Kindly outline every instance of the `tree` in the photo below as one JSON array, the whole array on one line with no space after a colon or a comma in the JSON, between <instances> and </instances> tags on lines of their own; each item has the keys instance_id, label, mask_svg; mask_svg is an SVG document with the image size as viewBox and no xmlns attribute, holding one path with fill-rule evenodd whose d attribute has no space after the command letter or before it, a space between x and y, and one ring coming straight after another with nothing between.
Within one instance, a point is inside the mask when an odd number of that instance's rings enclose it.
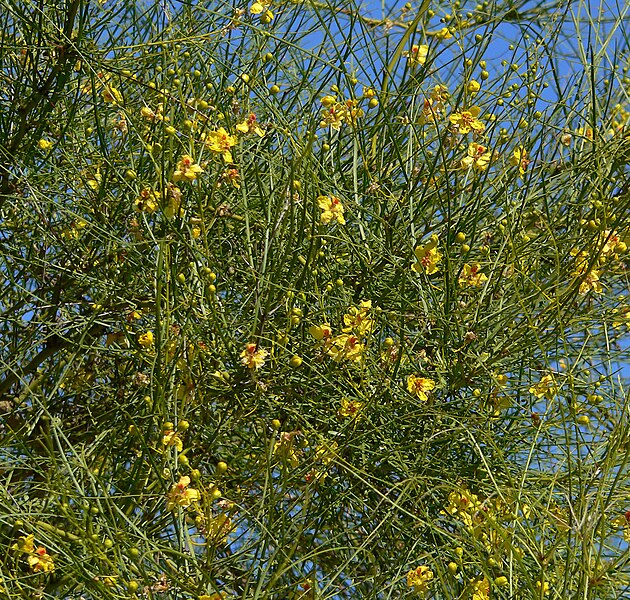
<instances>
[{"instance_id":1,"label":"tree","mask_svg":"<svg viewBox=\"0 0 630 600\"><path fill-rule=\"evenodd\" d=\"M25 3L2 0L0 219L0 338L3 483L0 489L2 592L8 598L456 598L623 598L628 589L628 340L628 71L626 17L576 3L421 4L371 10L348 3L259 1L250 4L105 2Z\"/></svg>"}]
</instances>

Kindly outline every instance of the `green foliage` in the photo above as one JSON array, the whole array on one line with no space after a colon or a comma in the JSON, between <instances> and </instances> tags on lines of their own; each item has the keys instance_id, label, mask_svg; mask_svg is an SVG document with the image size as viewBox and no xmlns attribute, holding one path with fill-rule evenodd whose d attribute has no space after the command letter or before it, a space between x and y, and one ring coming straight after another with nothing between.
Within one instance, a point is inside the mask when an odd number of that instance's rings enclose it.
<instances>
[{"instance_id":1,"label":"green foliage","mask_svg":"<svg viewBox=\"0 0 630 600\"><path fill-rule=\"evenodd\" d=\"M319 599L328 598L622 598L627 594L630 523L627 464L630 449L627 382L630 155L626 16L583 4L410 4L373 16L363 7L322 2L160 3L120 0L22 3L2 0L0 40L0 389L2 480L0 487L1 594L9 598Z\"/></svg>"}]
</instances>

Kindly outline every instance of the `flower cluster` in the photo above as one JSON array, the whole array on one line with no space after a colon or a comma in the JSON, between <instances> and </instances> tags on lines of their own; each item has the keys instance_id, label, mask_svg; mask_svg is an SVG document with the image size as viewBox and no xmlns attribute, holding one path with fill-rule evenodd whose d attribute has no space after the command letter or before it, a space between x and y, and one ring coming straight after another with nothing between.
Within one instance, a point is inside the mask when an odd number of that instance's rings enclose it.
<instances>
[{"instance_id":1,"label":"flower cluster","mask_svg":"<svg viewBox=\"0 0 630 600\"><path fill-rule=\"evenodd\" d=\"M320 217L322 223L326 225L336 220L339 224L344 225L346 222L344 216L344 208L339 198L333 195L320 195L317 199L318 205L321 211L322 211Z\"/></svg>"},{"instance_id":2,"label":"flower cluster","mask_svg":"<svg viewBox=\"0 0 630 600\"><path fill-rule=\"evenodd\" d=\"M434 575L432 570L428 567L424 565L422 565L410 570L407 574L407 585L409 588L413 588L413 591L418 594L423 594L427 592L430 583L433 579Z\"/></svg>"},{"instance_id":3,"label":"flower cluster","mask_svg":"<svg viewBox=\"0 0 630 600\"><path fill-rule=\"evenodd\" d=\"M20 536L17 541L10 548L24 556L29 567L34 573L48 573L54 571L54 560L48 553L46 549L42 546L35 547L33 533L26 536Z\"/></svg>"},{"instance_id":4,"label":"flower cluster","mask_svg":"<svg viewBox=\"0 0 630 600\"><path fill-rule=\"evenodd\" d=\"M343 316L344 327L341 334L334 336L330 324L315 325L308 328L311 335L315 338L326 354L336 361L347 361L360 364L363 360L367 340L373 331L375 323L371 301L362 301L358 307L352 305Z\"/></svg>"},{"instance_id":5,"label":"flower cluster","mask_svg":"<svg viewBox=\"0 0 630 600\"><path fill-rule=\"evenodd\" d=\"M322 128L330 126L333 130L339 131L343 123L352 126L356 126L359 118L364 117L364 110L358 105L358 101L353 99L348 99L342 102L338 101L335 96L329 95L323 97L320 101L323 106L321 117L320 126Z\"/></svg>"},{"instance_id":6,"label":"flower cluster","mask_svg":"<svg viewBox=\"0 0 630 600\"><path fill-rule=\"evenodd\" d=\"M259 369L264 366L265 360L268 355L268 351L262 348L259 348L256 343L247 343L240 355L241 361L242 364L250 369L254 370Z\"/></svg>"},{"instance_id":7,"label":"flower cluster","mask_svg":"<svg viewBox=\"0 0 630 600\"><path fill-rule=\"evenodd\" d=\"M172 511L179 507L186 508L199 501L200 497L199 491L193 488L188 487L191 482L190 477L186 476L181 476L178 483L174 484L171 489L167 494L167 510Z\"/></svg>"},{"instance_id":8,"label":"flower cluster","mask_svg":"<svg viewBox=\"0 0 630 600\"><path fill-rule=\"evenodd\" d=\"M439 267L438 266L442 259L442 255L438 249L438 236L434 234L431 236L430 240L427 244L416 247L414 252L417 262L412 265L412 269L420 273L431 275L439 271Z\"/></svg>"}]
</instances>

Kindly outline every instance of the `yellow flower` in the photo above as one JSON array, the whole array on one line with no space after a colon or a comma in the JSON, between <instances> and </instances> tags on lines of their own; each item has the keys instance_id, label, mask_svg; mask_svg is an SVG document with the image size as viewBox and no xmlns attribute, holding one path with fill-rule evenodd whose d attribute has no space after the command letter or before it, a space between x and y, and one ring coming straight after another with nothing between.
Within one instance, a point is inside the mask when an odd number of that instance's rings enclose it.
<instances>
[{"instance_id":1,"label":"yellow flower","mask_svg":"<svg viewBox=\"0 0 630 600\"><path fill-rule=\"evenodd\" d=\"M268 351L264 349L259 349L256 343L248 343L240 354L241 362L243 365L253 370L261 368L265 364L265 359L268 355Z\"/></svg>"},{"instance_id":2,"label":"yellow flower","mask_svg":"<svg viewBox=\"0 0 630 600\"><path fill-rule=\"evenodd\" d=\"M471 600L489 600L490 596L490 585L489 581L485 576L481 579L470 580L470 596Z\"/></svg>"},{"instance_id":3,"label":"yellow flower","mask_svg":"<svg viewBox=\"0 0 630 600\"><path fill-rule=\"evenodd\" d=\"M172 511L178 506L185 508L196 502L200 499L200 494L198 490L188 487L191 481L189 476L182 476L177 484L174 484L170 491L167 494L167 510Z\"/></svg>"},{"instance_id":4,"label":"yellow flower","mask_svg":"<svg viewBox=\"0 0 630 600\"><path fill-rule=\"evenodd\" d=\"M406 57L407 57L408 63L411 68L413 68L420 65L424 65L426 61L429 49L428 45L417 45L413 44L410 51L405 51L401 54Z\"/></svg>"},{"instance_id":5,"label":"yellow flower","mask_svg":"<svg viewBox=\"0 0 630 600\"><path fill-rule=\"evenodd\" d=\"M412 589L418 594L427 592L429 584L433 578L434 574L427 566L422 565L410 570L407 574L407 586Z\"/></svg>"},{"instance_id":6,"label":"yellow flower","mask_svg":"<svg viewBox=\"0 0 630 600\"><path fill-rule=\"evenodd\" d=\"M630 329L630 307L627 306L613 310L615 315L612 325L615 329L624 325Z\"/></svg>"},{"instance_id":7,"label":"yellow flower","mask_svg":"<svg viewBox=\"0 0 630 600\"><path fill-rule=\"evenodd\" d=\"M361 302L358 308L353 306L348 309L348 313L344 314L343 321L345 326L342 331L345 333L349 333L354 332L359 336L363 337L372 332L375 324L374 320L369 316L372 306L371 301L367 300Z\"/></svg>"},{"instance_id":8,"label":"yellow flower","mask_svg":"<svg viewBox=\"0 0 630 600\"><path fill-rule=\"evenodd\" d=\"M454 113L449 116L449 120L457 132L463 135L468 134L471 130L476 134L481 134L485 129L485 125L477 118L481 112L479 107L474 106L466 110L464 110L458 113Z\"/></svg>"},{"instance_id":9,"label":"yellow flower","mask_svg":"<svg viewBox=\"0 0 630 600\"><path fill-rule=\"evenodd\" d=\"M479 511L482 505L477 495L462 487L461 489L451 492L448 497L449 502L445 509L446 513L462 518L463 515L472 515Z\"/></svg>"},{"instance_id":10,"label":"yellow flower","mask_svg":"<svg viewBox=\"0 0 630 600\"><path fill-rule=\"evenodd\" d=\"M338 412L338 416L358 420L361 418L361 413L365 404L356 400L350 400L344 397L341 401L341 407Z\"/></svg>"},{"instance_id":11,"label":"yellow flower","mask_svg":"<svg viewBox=\"0 0 630 600\"><path fill-rule=\"evenodd\" d=\"M450 39L453 37L448 27L445 27L437 31L435 35L436 39L441 40L445 40Z\"/></svg>"},{"instance_id":12,"label":"yellow flower","mask_svg":"<svg viewBox=\"0 0 630 600\"><path fill-rule=\"evenodd\" d=\"M164 446L168 446L175 447L179 453L183 450L183 443L181 438L179 434L175 431L169 430L164 433L162 443Z\"/></svg>"},{"instance_id":13,"label":"yellow flower","mask_svg":"<svg viewBox=\"0 0 630 600\"><path fill-rule=\"evenodd\" d=\"M332 330L329 324L325 323L321 325L314 325L309 328L309 333L318 341L324 341L329 339L332 335Z\"/></svg>"},{"instance_id":14,"label":"yellow flower","mask_svg":"<svg viewBox=\"0 0 630 600\"><path fill-rule=\"evenodd\" d=\"M271 0L255 0L250 7L250 14L258 15L266 11L271 5Z\"/></svg>"},{"instance_id":15,"label":"yellow flower","mask_svg":"<svg viewBox=\"0 0 630 600\"><path fill-rule=\"evenodd\" d=\"M298 452L295 447L295 438L299 432L293 431L291 432L280 432L279 439L274 446L274 455L284 462L294 468L298 466L299 462Z\"/></svg>"},{"instance_id":16,"label":"yellow flower","mask_svg":"<svg viewBox=\"0 0 630 600\"><path fill-rule=\"evenodd\" d=\"M601 293L603 288L599 280L599 271L590 264L589 257L589 253L585 251L581 251L577 249L573 249L570 254L575 257L575 269L573 276L581 279L579 289L580 294L585 294L592 290L595 293Z\"/></svg>"},{"instance_id":17,"label":"yellow flower","mask_svg":"<svg viewBox=\"0 0 630 600\"><path fill-rule=\"evenodd\" d=\"M466 263L463 267L462 271L459 276L458 280L459 286L480 287L488 279L486 275L481 272L481 268L479 264L470 265Z\"/></svg>"},{"instance_id":18,"label":"yellow flower","mask_svg":"<svg viewBox=\"0 0 630 600\"><path fill-rule=\"evenodd\" d=\"M198 600L224 600L228 596L224 593L215 593L210 595L206 594L202 595L198 597Z\"/></svg>"},{"instance_id":19,"label":"yellow flower","mask_svg":"<svg viewBox=\"0 0 630 600\"><path fill-rule=\"evenodd\" d=\"M544 375L540 381L529 388L529 392L537 398L541 398L544 397L550 400L554 398L557 395L558 391L557 385L553 376L551 375Z\"/></svg>"},{"instance_id":20,"label":"yellow flower","mask_svg":"<svg viewBox=\"0 0 630 600\"><path fill-rule=\"evenodd\" d=\"M332 339L327 351L328 355L338 362L345 359L354 362L360 362L363 358L363 354L365 347L357 336L352 334L342 334Z\"/></svg>"},{"instance_id":21,"label":"yellow flower","mask_svg":"<svg viewBox=\"0 0 630 600\"><path fill-rule=\"evenodd\" d=\"M321 222L328 225L331 221L335 220L342 225L346 223L344 216L344 208L340 200L335 196L332 195L328 196L318 196L317 200L319 208L321 209Z\"/></svg>"},{"instance_id":22,"label":"yellow flower","mask_svg":"<svg viewBox=\"0 0 630 600\"><path fill-rule=\"evenodd\" d=\"M436 383L432 380L428 378L425 378L414 375L409 375L407 379L407 388L410 393L416 396L423 401L428 401L428 393L435 389Z\"/></svg>"},{"instance_id":23,"label":"yellow flower","mask_svg":"<svg viewBox=\"0 0 630 600\"><path fill-rule=\"evenodd\" d=\"M34 535L30 534L26 536L20 536L16 542L11 547L11 549L19 552L26 553L33 553L35 549L34 546Z\"/></svg>"},{"instance_id":24,"label":"yellow flower","mask_svg":"<svg viewBox=\"0 0 630 600\"><path fill-rule=\"evenodd\" d=\"M236 125L236 129L240 132L246 134L250 133L254 133L260 137L263 137L265 134L263 130L258 126L256 121L256 117L254 113L250 113L249 117L241 123Z\"/></svg>"},{"instance_id":25,"label":"yellow flower","mask_svg":"<svg viewBox=\"0 0 630 600\"><path fill-rule=\"evenodd\" d=\"M226 545L228 536L233 529L233 525L229 515L225 513L219 513L213 517L210 521L204 528L207 535L214 545Z\"/></svg>"},{"instance_id":26,"label":"yellow flower","mask_svg":"<svg viewBox=\"0 0 630 600\"><path fill-rule=\"evenodd\" d=\"M618 527L623 527L623 534L625 542L630 542L630 511L624 512L624 514L614 518L612 523Z\"/></svg>"},{"instance_id":27,"label":"yellow flower","mask_svg":"<svg viewBox=\"0 0 630 600\"><path fill-rule=\"evenodd\" d=\"M320 127L330 126L334 131L339 131L345 118L345 111L342 105L336 103L322 112L322 120L320 123Z\"/></svg>"},{"instance_id":28,"label":"yellow flower","mask_svg":"<svg viewBox=\"0 0 630 600\"><path fill-rule=\"evenodd\" d=\"M53 147L53 143L43 138L39 140L38 145L39 149L46 151Z\"/></svg>"},{"instance_id":29,"label":"yellow flower","mask_svg":"<svg viewBox=\"0 0 630 600\"><path fill-rule=\"evenodd\" d=\"M204 143L207 148L213 152L221 154L225 162L230 163L234 161L231 153L231 147L235 146L237 142L236 137L229 135L227 131L221 126L217 131L211 131L204 136Z\"/></svg>"},{"instance_id":30,"label":"yellow flower","mask_svg":"<svg viewBox=\"0 0 630 600\"><path fill-rule=\"evenodd\" d=\"M140 212L154 213L158 208L161 194L149 188L145 188L140 192L140 196L135 201L135 209Z\"/></svg>"},{"instance_id":31,"label":"yellow flower","mask_svg":"<svg viewBox=\"0 0 630 600\"><path fill-rule=\"evenodd\" d=\"M472 79L467 84L466 88L468 92L472 95L477 94L482 86L476 80Z\"/></svg>"},{"instance_id":32,"label":"yellow flower","mask_svg":"<svg viewBox=\"0 0 630 600\"><path fill-rule=\"evenodd\" d=\"M45 548L41 546L35 548L34 543L34 535L30 534L26 536L20 536L16 542L10 548L20 553L29 555L26 559L29 566L33 572L43 572L45 573L54 571L54 561Z\"/></svg>"},{"instance_id":33,"label":"yellow flower","mask_svg":"<svg viewBox=\"0 0 630 600\"><path fill-rule=\"evenodd\" d=\"M164 212L167 218L171 219L177 216L182 216L181 202L182 196L181 190L177 186L168 181L166 193L167 204Z\"/></svg>"},{"instance_id":34,"label":"yellow flower","mask_svg":"<svg viewBox=\"0 0 630 600\"><path fill-rule=\"evenodd\" d=\"M519 170L519 174L522 176L526 171L528 166L531 161L527 157L527 152L522 146L518 146L514 151L508 162L513 166L518 166Z\"/></svg>"},{"instance_id":35,"label":"yellow flower","mask_svg":"<svg viewBox=\"0 0 630 600\"><path fill-rule=\"evenodd\" d=\"M541 595L549 595L550 593L550 586L548 582L547 581L543 581L537 580L535 583L536 588L540 596Z\"/></svg>"},{"instance_id":36,"label":"yellow flower","mask_svg":"<svg viewBox=\"0 0 630 600\"><path fill-rule=\"evenodd\" d=\"M154 341L154 337L152 332L148 331L148 332L143 333L138 336L138 342L142 347L147 348L153 345Z\"/></svg>"},{"instance_id":37,"label":"yellow flower","mask_svg":"<svg viewBox=\"0 0 630 600\"><path fill-rule=\"evenodd\" d=\"M164 121L165 119L162 113L163 111L163 105L159 104L155 111L147 106L143 106L140 111L143 118L149 121L153 122L160 121Z\"/></svg>"},{"instance_id":38,"label":"yellow flower","mask_svg":"<svg viewBox=\"0 0 630 600\"><path fill-rule=\"evenodd\" d=\"M328 108L332 106L336 103L336 97L331 95L326 95L326 96L321 97L320 102L324 107Z\"/></svg>"},{"instance_id":39,"label":"yellow flower","mask_svg":"<svg viewBox=\"0 0 630 600\"><path fill-rule=\"evenodd\" d=\"M468 146L467 156L462 159L462 166L465 168L472 168L477 171L486 171L492 158L492 152L488 151L487 147L472 141Z\"/></svg>"},{"instance_id":40,"label":"yellow flower","mask_svg":"<svg viewBox=\"0 0 630 600\"><path fill-rule=\"evenodd\" d=\"M121 92L116 88L112 87L108 85L105 85L102 94L103 99L105 102L114 105L123 103L123 98Z\"/></svg>"},{"instance_id":41,"label":"yellow flower","mask_svg":"<svg viewBox=\"0 0 630 600\"><path fill-rule=\"evenodd\" d=\"M438 243L438 235L432 235L430 240L427 244L417 247L414 252L417 262L412 265L412 269L419 273L423 272L428 275L434 274L439 271L438 264L442 261L442 256L437 247Z\"/></svg>"},{"instance_id":42,"label":"yellow flower","mask_svg":"<svg viewBox=\"0 0 630 600\"><path fill-rule=\"evenodd\" d=\"M40 546L28 557L27 561L33 572L41 572L46 573L54 571L54 562L51 556L47 552L45 548Z\"/></svg>"},{"instance_id":43,"label":"yellow flower","mask_svg":"<svg viewBox=\"0 0 630 600\"><path fill-rule=\"evenodd\" d=\"M193 158L188 155L184 155L180 160L173 174L173 181L176 182L183 181L190 182L195 181L198 177L198 175L204 172L200 165L195 163Z\"/></svg>"}]
</instances>

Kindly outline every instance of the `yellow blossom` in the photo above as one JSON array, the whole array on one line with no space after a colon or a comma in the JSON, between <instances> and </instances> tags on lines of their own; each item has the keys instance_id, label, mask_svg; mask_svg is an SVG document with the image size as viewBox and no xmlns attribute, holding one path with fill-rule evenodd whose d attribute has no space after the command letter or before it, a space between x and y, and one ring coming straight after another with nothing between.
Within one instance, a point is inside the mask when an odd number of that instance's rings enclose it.
<instances>
[{"instance_id":1,"label":"yellow blossom","mask_svg":"<svg viewBox=\"0 0 630 600\"><path fill-rule=\"evenodd\" d=\"M241 363L252 370L261 368L264 364L265 360L268 355L268 351L259 347L254 343L247 343L240 355Z\"/></svg>"},{"instance_id":2,"label":"yellow blossom","mask_svg":"<svg viewBox=\"0 0 630 600\"><path fill-rule=\"evenodd\" d=\"M196 180L200 174L204 172L200 165L195 163L193 158L188 155L184 155L180 160L173 174L173 181L176 182L182 181L191 182Z\"/></svg>"},{"instance_id":3,"label":"yellow blossom","mask_svg":"<svg viewBox=\"0 0 630 600\"><path fill-rule=\"evenodd\" d=\"M371 300L367 300L360 303L359 307L351 306L343 317L343 321L345 326L342 331L345 333L349 333L354 332L359 336L363 337L372 332L376 321L370 317L372 306Z\"/></svg>"},{"instance_id":4,"label":"yellow blossom","mask_svg":"<svg viewBox=\"0 0 630 600\"><path fill-rule=\"evenodd\" d=\"M107 103L114 105L120 104L124 101L121 93L117 88L112 87L108 85L105 85L102 94L103 100Z\"/></svg>"},{"instance_id":5,"label":"yellow blossom","mask_svg":"<svg viewBox=\"0 0 630 600\"><path fill-rule=\"evenodd\" d=\"M544 581L536 580L535 585L539 595L549 595L550 593L550 586L548 582Z\"/></svg>"},{"instance_id":6,"label":"yellow blossom","mask_svg":"<svg viewBox=\"0 0 630 600\"><path fill-rule=\"evenodd\" d=\"M410 51L405 51L401 54L406 57L407 57L408 63L411 68L413 68L420 65L424 65L426 63L429 47L423 44L419 45L413 44Z\"/></svg>"},{"instance_id":7,"label":"yellow blossom","mask_svg":"<svg viewBox=\"0 0 630 600\"><path fill-rule=\"evenodd\" d=\"M549 374L543 376L540 381L529 388L529 392L537 398L541 398L544 397L551 400L557 395L558 391L557 385L553 376Z\"/></svg>"},{"instance_id":8,"label":"yellow blossom","mask_svg":"<svg viewBox=\"0 0 630 600\"><path fill-rule=\"evenodd\" d=\"M334 131L339 131L346 117L346 110L343 104L335 102L335 103L325 108L322 113L322 119L320 123L320 127L330 126ZM324 98L329 98L329 96Z\"/></svg>"},{"instance_id":9,"label":"yellow blossom","mask_svg":"<svg viewBox=\"0 0 630 600\"><path fill-rule=\"evenodd\" d=\"M33 572L41 572L46 573L54 571L54 562L51 556L47 552L45 548L40 546L28 557L27 561Z\"/></svg>"},{"instance_id":10,"label":"yellow blossom","mask_svg":"<svg viewBox=\"0 0 630 600\"><path fill-rule=\"evenodd\" d=\"M257 0L251 4L250 9L250 13L254 15L258 15L264 12L269 8L271 4L271 0Z\"/></svg>"},{"instance_id":11,"label":"yellow blossom","mask_svg":"<svg viewBox=\"0 0 630 600\"><path fill-rule=\"evenodd\" d=\"M414 592L420 594L427 593L429 585L434 576L433 572L426 566L422 565L410 570L407 574L407 585L409 588L413 588Z\"/></svg>"},{"instance_id":12,"label":"yellow blossom","mask_svg":"<svg viewBox=\"0 0 630 600\"><path fill-rule=\"evenodd\" d=\"M359 362L363 359L363 355L365 348L364 344L361 343L360 338L352 334L342 334L332 339L327 351L328 355L332 357L335 361L348 360L352 362Z\"/></svg>"},{"instance_id":13,"label":"yellow blossom","mask_svg":"<svg viewBox=\"0 0 630 600\"><path fill-rule=\"evenodd\" d=\"M630 510L621 515L616 517L612 520L613 525L623 528L623 536L625 541L630 543Z\"/></svg>"},{"instance_id":14,"label":"yellow blossom","mask_svg":"<svg viewBox=\"0 0 630 600\"><path fill-rule=\"evenodd\" d=\"M213 152L221 154L225 162L230 163L234 161L231 153L231 148L236 145L237 141L236 137L229 135L227 131L221 126L217 131L211 131L204 136L204 143L207 148Z\"/></svg>"},{"instance_id":15,"label":"yellow blossom","mask_svg":"<svg viewBox=\"0 0 630 600\"><path fill-rule=\"evenodd\" d=\"M432 380L428 378L425 378L414 375L409 375L407 379L407 388L409 392L423 401L428 401L428 393L435 389L436 383Z\"/></svg>"},{"instance_id":16,"label":"yellow blossom","mask_svg":"<svg viewBox=\"0 0 630 600\"><path fill-rule=\"evenodd\" d=\"M39 140L38 145L39 149L46 151L53 147L53 143L43 138Z\"/></svg>"},{"instance_id":17,"label":"yellow blossom","mask_svg":"<svg viewBox=\"0 0 630 600\"><path fill-rule=\"evenodd\" d=\"M444 40L451 39L453 36L451 32L448 27L443 27L443 28L436 32L435 35L436 39L443 41Z\"/></svg>"},{"instance_id":18,"label":"yellow blossom","mask_svg":"<svg viewBox=\"0 0 630 600\"><path fill-rule=\"evenodd\" d=\"M274 446L274 455L287 464L294 468L298 466L299 462L299 457L298 452L295 447L295 438L299 432L293 431L291 432L281 432Z\"/></svg>"},{"instance_id":19,"label":"yellow blossom","mask_svg":"<svg viewBox=\"0 0 630 600\"><path fill-rule=\"evenodd\" d=\"M420 273L424 272L425 274L430 275L439 271L438 266L442 259L442 255L438 250L438 235L432 235L428 243L417 247L414 252L417 262L412 265L412 269Z\"/></svg>"},{"instance_id":20,"label":"yellow blossom","mask_svg":"<svg viewBox=\"0 0 630 600\"><path fill-rule=\"evenodd\" d=\"M489 581L485 576L481 579L475 579L470 581L470 596L471 600L489 600L490 596L490 585Z\"/></svg>"},{"instance_id":21,"label":"yellow blossom","mask_svg":"<svg viewBox=\"0 0 630 600\"><path fill-rule=\"evenodd\" d=\"M465 168L472 168L477 171L486 171L492 158L492 153L486 146L473 142L468 145L467 156L462 159L462 166Z\"/></svg>"},{"instance_id":22,"label":"yellow blossom","mask_svg":"<svg viewBox=\"0 0 630 600\"><path fill-rule=\"evenodd\" d=\"M140 191L140 195L135 201L135 209L140 212L154 213L158 208L161 194L149 188L145 188Z\"/></svg>"},{"instance_id":23,"label":"yellow blossom","mask_svg":"<svg viewBox=\"0 0 630 600\"><path fill-rule=\"evenodd\" d=\"M183 212L181 207L182 193L179 187L168 181L166 193L167 204L164 213L167 218L171 219L177 216L181 217Z\"/></svg>"},{"instance_id":24,"label":"yellow blossom","mask_svg":"<svg viewBox=\"0 0 630 600\"><path fill-rule=\"evenodd\" d=\"M340 200L335 196L331 195L329 196L318 196L317 200L318 205L322 212L320 217L323 224L328 224L335 219L341 225L345 224L344 212L344 208Z\"/></svg>"},{"instance_id":25,"label":"yellow blossom","mask_svg":"<svg viewBox=\"0 0 630 600\"><path fill-rule=\"evenodd\" d=\"M508 162L513 166L518 166L519 170L519 174L522 176L526 171L528 166L531 161L527 157L528 155L526 150L522 146L518 146L514 151Z\"/></svg>"},{"instance_id":26,"label":"yellow blossom","mask_svg":"<svg viewBox=\"0 0 630 600\"><path fill-rule=\"evenodd\" d=\"M309 328L309 333L318 341L328 340L332 335L332 330L329 324L325 323L321 325L314 325Z\"/></svg>"},{"instance_id":27,"label":"yellow blossom","mask_svg":"<svg viewBox=\"0 0 630 600\"><path fill-rule=\"evenodd\" d=\"M154 341L154 337L152 331L147 332L143 333L138 336L138 342L142 347L147 348L153 345Z\"/></svg>"},{"instance_id":28,"label":"yellow blossom","mask_svg":"<svg viewBox=\"0 0 630 600\"><path fill-rule=\"evenodd\" d=\"M361 413L364 407L364 403L356 400L351 400L346 398L342 398L341 402L341 406L337 414L341 417L353 419L358 420L361 418Z\"/></svg>"},{"instance_id":29,"label":"yellow blossom","mask_svg":"<svg viewBox=\"0 0 630 600\"><path fill-rule=\"evenodd\" d=\"M484 123L479 120L478 117L481 112L479 107L474 106L470 108L457 113L454 113L449 116L449 121L457 132L463 135L467 134L472 131L476 134L481 134L485 129Z\"/></svg>"},{"instance_id":30,"label":"yellow blossom","mask_svg":"<svg viewBox=\"0 0 630 600\"><path fill-rule=\"evenodd\" d=\"M226 545L228 536L233 529L233 524L229 514L224 513L220 513L210 518L210 522L205 525L204 529L208 537L214 545Z\"/></svg>"},{"instance_id":31,"label":"yellow blossom","mask_svg":"<svg viewBox=\"0 0 630 600\"><path fill-rule=\"evenodd\" d=\"M575 269L573 274L575 278L580 279L579 293L583 295L591 291L598 294L602 292L603 288L599 278L599 271L590 261L588 252L573 249L570 254L575 257Z\"/></svg>"},{"instance_id":32,"label":"yellow blossom","mask_svg":"<svg viewBox=\"0 0 630 600\"><path fill-rule=\"evenodd\" d=\"M33 572L41 572L45 573L54 571L54 561L45 548L41 546L35 548L33 533L26 536L20 536L16 542L11 547L12 550L28 555L26 559L29 566Z\"/></svg>"},{"instance_id":33,"label":"yellow blossom","mask_svg":"<svg viewBox=\"0 0 630 600\"><path fill-rule=\"evenodd\" d=\"M175 431L168 430L164 433L162 443L165 446L171 447L175 447L178 452L181 452L183 449L183 443L181 438L179 434Z\"/></svg>"},{"instance_id":34,"label":"yellow blossom","mask_svg":"<svg viewBox=\"0 0 630 600\"><path fill-rule=\"evenodd\" d=\"M321 104L325 107L328 108L336 103L336 99L335 96L329 95L324 95L320 100Z\"/></svg>"},{"instance_id":35,"label":"yellow blossom","mask_svg":"<svg viewBox=\"0 0 630 600\"><path fill-rule=\"evenodd\" d=\"M458 279L459 286L479 287L488 280L487 276L481 272L481 268L479 264L470 265L466 263L463 267Z\"/></svg>"},{"instance_id":36,"label":"yellow blossom","mask_svg":"<svg viewBox=\"0 0 630 600\"><path fill-rule=\"evenodd\" d=\"M198 490L188 487L191 481L189 476L182 476L177 484L174 484L170 491L167 494L167 510L172 511L178 506L185 508L196 502L201 498Z\"/></svg>"},{"instance_id":37,"label":"yellow blossom","mask_svg":"<svg viewBox=\"0 0 630 600\"><path fill-rule=\"evenodd\" d=\"M30 534L26 536L20 536L17 540L11 547L11 549L19 552L26 553L33 553L35 549L34 546L34 534Z\"/></svg>"},{"instance_id":38,"label":"yellow blossom","mask_svg":"<svg viewBox=\"0 0 630 600\"><path fill-rule=\"evenodd\" d=\"M140 111L143 118L149 121L153 122L166 120L162 113L163 111L163 105L159 104L155 111L147 106L143 106Z\"/></svg>"},{"instance_id":39,"label":"yellow blossom","mask_svg":"<svg viewBox=\"0 0 630 600\"><path fill-rule=\"evenodd\" d=\"M249 117L241 123L236 125L236 130L244 134L253 133L261 137L265 135L264 131L257 125L256 117L254 113L250 113Z\"/></svg>"}]
</instances>

